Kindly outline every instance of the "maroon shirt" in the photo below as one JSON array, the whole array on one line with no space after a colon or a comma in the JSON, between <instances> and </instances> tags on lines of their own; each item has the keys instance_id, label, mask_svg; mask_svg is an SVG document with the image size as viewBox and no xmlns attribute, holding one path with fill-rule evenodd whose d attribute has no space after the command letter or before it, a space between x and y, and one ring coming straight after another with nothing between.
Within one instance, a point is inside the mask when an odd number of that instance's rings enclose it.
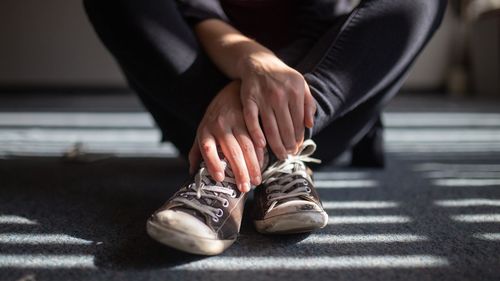
<instances>
[{"instance_id":1,"label":"maroon shirt","mask_svg":"<svg viewBox=\"0 0 500 281\"><path fill-rule=\"evenodd\" d=\"M277 49L284 46L291 38L291 26L292 14L294 5L290 5L296 1L284 0L218 0L229 19L235 27L244 34L254 39L260 43L273 49Z\"/></svg>"}]
</instances>

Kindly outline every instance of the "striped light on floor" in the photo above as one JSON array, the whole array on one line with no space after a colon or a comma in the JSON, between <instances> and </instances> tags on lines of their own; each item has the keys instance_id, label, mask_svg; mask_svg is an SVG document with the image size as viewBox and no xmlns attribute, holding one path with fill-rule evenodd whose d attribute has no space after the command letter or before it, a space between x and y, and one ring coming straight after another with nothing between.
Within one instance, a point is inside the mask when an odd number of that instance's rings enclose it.
<instances>
[{"instance_id":1,"label":"striped light on floor","mask_svg":"<svg viewBox=\"0 0 500 281\"><path fill-rule=\"evenodd\" d=\"M407 112L403 113L395 112L387 112L383 114L384 125L389 128L394 127L401 127L405 128L412 127L485 127L500 127L500 114L496 113L435 113L427 112L423 113L413 112Z\"/></svg>"},{"instance_id":2,"label":"striped light on floor","mask_svg":"<svg viewBox=\"0 0 500 281\"><path fill-rule=\"evenodd\" d=\"M500 165L496 164L456 164L434 163L423 163L415 165L415 171L473 171L496 172L500 172Z\"/></svg>"},{"instance_id":3,"label":"striped light on floor","mask_svg":"<svg viewBox=\"0 0 500 281\"><path fill-rule=\"evenodd\" d=\"M500 200L486 199L477 198L473 199L469 199L447 200L443 200L435 201L436 206L447 207L472 207L483 206L496 207L500 207Z\"/></svg>"},{"instance_id":4,"label":"striped light on floor","mask_svg":"<svg viewBox=\"0 0 500 281\"><path fill-rule=\"evenodd\" d=\"M0 236L0 244L8 244L31 245L47 244L64 245L89 245L94 242L82 239L63 234L30 234L8 233L2 233Z\"/></svg>"},{"instance_id":5,"label":"striped light on floor","mask_svg":"<svg viewBox=\"0 0 500 281\"><path fill-rule=\"evenodd\" d=\"M369 175L369 174L365 172L359 172L351 171L353 172L337 171L331 171L329 172L314 172L313 176L315 180L339 180L360 179L364 179L370 176Z\"/></svg>"},{"instance_id":6,"label":"striped light on floor","mask_svg":"<svg viewBox=\"0 0 500 281\"><path fill-rule=\"evenodd\" d=\"M459 222L470 223L499 223L500 221L500 214L465 214L463 215L455 215L451 217L454 220Z\"/></svg>"},{"instance_id":7,"label":"striped light on floor","mask_svg":"<svg viewBox=\"0 0 500 281\"><path fill-rule=\"evenodd\" d=\"M38 127L43 126L52 127L104 127L119 128L123 127L128 128L134 127L147 128L152 128L156 125L148 113L140 112L114 113L100 112L16 112L0 112L0 126L17 127Z\"/></svg>"},{"instance_id":8,"label":"striped light on floor","mask_svg":"<svg viewBox=\"0 0 500 281\"><path fill-rule=\"evenodd\" d=\"M391 255L371 256L338 256L332 257L328 256L306 257L270 257L266 256L258 257L216 257L205 259L182 265L171 268L174 270L181 270L194 271L211 270L230 271L243 270L252 271L277 269L282 270L297 270L338 269L373 268L379 269L402 268L419 268L444 267L449 265L448 260L443 257L428 255Z\"/></svg>"},{"instance_id":9,"label":"striped light on floor","mask_svg":"<svg viewBox=\"0 0 500 281\"><path fill-rule=\"evenodd\" d=\"M20 254L18 255L0 255L0 268L19 268L40 269L63 268L95 268L94 261L94 256L88 255L26 255Z\"/></svg>"},{"instance_id":10,"label":"striped light on floor","mask_svg":"<svg viewBox=\"0 0 500 281\"><path fill-rule=\"evenodd\" d=\"M378 185L377 181L373 180L316 180L314 184L315 187L321 189L341 189L348 188L346 189L353 188L372 188L378 186Z\"/></svg>"},{"instance_id":11,"label":"striped light on floor","mask_svg":"<svg viewBox=\"0 0 500 281\"><path fill-rule=\"evenodd\" d=\"M499 241L500 243L500 233L476 233L478 234L474 234L473 236L478 239L490 241Z\"/></svg>"},{"instance_id":12,"label":"striped light on floor","mask_svg":"<svg viewBox=\"0 0 500 281\"><path fill-rule=\"evenodd\" d=\"M411 218L404 216L329 216L328 224L392 224L407 223L411 222Z\"/></svg>"},{"instance_id":13,"label":"striped light on floor","mask_svg":"<svg viewBox=\"0 0 500 281\"><path fill-rule=\"evenodd\" d=\"M426 172L423 177L435 179L454 178L463 178L480 179L491 178L495 179L500 178L500 172L482 171L434 171L430 172Z\"/></svg>"},{"instance_id":14,"label":"striped light on floor","mask_svg":"<svg viewBox=\"0 0 500 281\"><path fill-rule=\"evenodd\" d=\"M396 208L400 205L396 202L386 201L322 201L324 209L331 209L329 210L338 209L377 209Z\"/></svg>"},{"instance_id":15,"label":"striped light on floor","mask_svg":"<svg viewBox=\"0 0 500 281\"><path fill-rule=\"evenodd\" d=\"M334 244L367 243L405 243L427 241L428 239L427 237L418 235L410 234L371 234L363 235L365 234L357 235L328 235L314 234L309 236L305 239L299 242L298 244Z\"/></svg>"},{"instance_id":16,"label":"striped light on floor","mask_svg":"<svg viewBox=\"0 0 500 281\"><path fill-rule=\"evenodd\" d=\"M30 220L26 218L18 216L12 215L0 215L0 224L17 224L32 225L36 225L37 223L36 221Z\"/></svg>"},{"instance_id":17,"label":"striped light on floor","mask_svg":"<svg viewBox=\"0 0 500 281\"><path fill-rule=\"evenodd\" d=\"M440 179L433 181L433 184L437 186L450 187L473 187L494 186L499 186L500 188L500 179L467 179L464 178L460 179Z\"/></svg>"}]
</instances>

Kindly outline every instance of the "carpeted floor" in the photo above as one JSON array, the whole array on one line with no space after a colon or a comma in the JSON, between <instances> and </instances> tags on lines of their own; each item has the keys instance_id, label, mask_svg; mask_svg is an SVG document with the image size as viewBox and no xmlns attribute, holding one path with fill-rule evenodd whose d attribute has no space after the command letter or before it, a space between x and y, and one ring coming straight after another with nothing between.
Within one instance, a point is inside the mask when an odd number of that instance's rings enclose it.
<instances>
[{"instance_id":1,"label":"carpeted floor","mask_svg":"<svg viewBox=\"0 0 500 281\"><path fill-rule=\"evenodd\" d=\"M161 245L148 238L144 228L147 217L173 193L185 177L185 164L175 158L176 152L170 145L157 145L159 135L149 118L130 97L90 97L70 111L63 103L37 103L36 96L22 101L10 96L0 97L0 280L303 280L500 280L500 107L500 103L471 100L451 100L430 96L399 96L390 106L384 117L386 124L387 167L383 170L351 168L342 161L316 172L317 185L331 220L327 227L310 235L264 236L256 233L247 215L238 242L221 256L203 257L184 254ZM69 151L72 157L61 157Z\"/></svg>"}]
</instances>

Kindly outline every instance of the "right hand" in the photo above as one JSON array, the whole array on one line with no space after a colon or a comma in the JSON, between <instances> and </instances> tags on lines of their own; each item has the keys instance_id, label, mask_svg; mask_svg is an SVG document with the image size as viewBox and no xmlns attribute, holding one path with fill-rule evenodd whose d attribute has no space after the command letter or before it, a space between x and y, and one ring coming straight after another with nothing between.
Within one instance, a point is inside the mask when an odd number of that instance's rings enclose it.
<instances>
[{"instance_id":1,"label":"right hand","mask_svg":"<svg viewBox=\"0 0 500 281\"><path fill-rule=\"evenodd\" d=\"M240 97L240 88L241 84L239 80L234 80L224 87L211 102L206 111L202 120L199 125L194 143L189 154L190 172L193 173L197 170L202 157L210 174L216 181L220 182L224 180L224 168L218 155L217 150L219 144L225 157L231 166L238 188L242 192L248 192L250 189L250 183L258 186L261 182L261 173L260 166L262 165L263 153L263 149L256 149L247 130L243 115Z\"/></svg>"}]
</instances>

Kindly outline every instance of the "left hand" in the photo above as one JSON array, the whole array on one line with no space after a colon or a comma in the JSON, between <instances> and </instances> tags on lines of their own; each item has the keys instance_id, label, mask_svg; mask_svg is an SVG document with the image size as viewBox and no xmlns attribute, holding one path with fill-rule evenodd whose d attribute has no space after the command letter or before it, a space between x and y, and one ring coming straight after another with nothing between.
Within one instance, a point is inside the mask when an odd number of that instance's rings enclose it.
<instances>
[{"instance_id":1,"label":"left hand","mask_svg":"<svg viewBox=\"0 0 500 281\"><path fill-rule=\"evenodd\" d=\"M316 110L316 105L308 86L302 74L287 65L273 54L265 53L255 53L240 63L242 84L240 93L245 121L249 132L255 145L262 148L266 145L266 139L277 158L284 159L289 154L295 153L303 140L305 126L312 128L314 114ZM259 115L262 120L262 129L259 123Z\"/></svg>"}]
</instances>

